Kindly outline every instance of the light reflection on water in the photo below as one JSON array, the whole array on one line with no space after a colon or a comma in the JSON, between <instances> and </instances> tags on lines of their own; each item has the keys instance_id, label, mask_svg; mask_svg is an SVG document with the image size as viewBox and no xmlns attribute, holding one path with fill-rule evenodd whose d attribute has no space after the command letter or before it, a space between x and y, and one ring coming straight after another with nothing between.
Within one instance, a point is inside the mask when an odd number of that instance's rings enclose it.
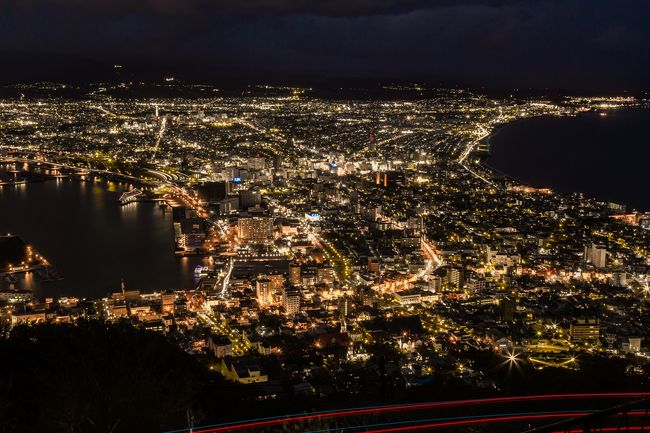
<instances>
[{"instance_id":1,"label":"light reflection on water","mask_svg":"<svg viewBox=\"0 0 650 433\"><path fill-rule=\"evenodd\" d=\"M6 186L0 189L0 232L11 232L20 236L50 261L64 278L60 281L43 282L37 273L21 274L15 286L33 289L38 296L61 296L100 297L119 288L119 282L123 277L129 289L146 291L166 289L195 287L194 269L197 264L207 264L207 260L197 257L178 258L174 256L172 217L171 212L164 212L153 203L136 203L120 206L117 201L122 192L134 187L127 183L108 182L97 179L93 182L68 179L60 179L17 186ZM10 282L0 279L3 288L9 287Z\"/></svg>"}]
</instances>

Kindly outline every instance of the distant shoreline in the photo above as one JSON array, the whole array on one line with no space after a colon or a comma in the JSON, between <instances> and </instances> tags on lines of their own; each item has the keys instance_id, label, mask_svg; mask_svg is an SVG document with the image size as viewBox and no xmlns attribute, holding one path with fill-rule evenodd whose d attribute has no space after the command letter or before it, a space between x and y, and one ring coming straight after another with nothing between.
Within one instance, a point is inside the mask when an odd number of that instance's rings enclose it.
<instances>
[{"instance_id":1,"label":"distant shoreline","mask_svg":"<svg viewBox=\"0 0 650 433\"><path fill-rule=\"evenodd\" d=\"M486 168L501 175L504 179L508 179L532 187L546 187L543 185L534 185L505 172L489 164L489 162L493 157L491 152L493 141L505 128L521 123L528 120L544 118L548 118L569 117L567 116L556 116L545 114L522 118L519 118L506 123L499 124L493 128L490 134L483 140L487 145L488 155L482 163Z\"/></svg>"},{"instance_id":2,"label":"distant shoreline","mask_svg":"<svg viewBox=\"0 0 650 433\"><path fill-rule=\"evenodd\" d=\"M504 129L528 121L547 120L551 121L561 119L575 117L576 119L593 117L599 115L600 111L596 110L590 110L590 111L578 113L574 115L544 115L528 117L513 120L513 121L495 126L490 134L483 141L486 145L488 152L483 158L482 164L489 170L506 180L510 180L524 185L539 188L547 188L561 194L583 193L586 196L600 201L613 202L624 204L630 209L634 208L640 211L645 211L650 210L650 205L646 204L639 205L630 203L628 198L606 198L593 191L585 191L577 186L567 185L560 187L542 182L538 182L515 175L511 172L508 172L507 167L497 168L494 163L495 156L493 150L499 146L495 142ZM645 111L649 111L649 107L645 106L638 107L629 107L618 109L610 109L601 111L613 115L617 113ZM603 191L603 195L608 194Z\"/></svg>"}]
</instances>

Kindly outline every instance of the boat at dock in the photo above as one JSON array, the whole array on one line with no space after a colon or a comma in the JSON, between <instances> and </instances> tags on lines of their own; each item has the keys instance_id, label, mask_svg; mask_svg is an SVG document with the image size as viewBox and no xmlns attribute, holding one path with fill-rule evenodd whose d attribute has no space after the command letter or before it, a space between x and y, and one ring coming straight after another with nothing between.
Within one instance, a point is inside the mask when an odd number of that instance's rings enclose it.
<instances>
[{"instance_id":1,"label":"boat at dock","mask_svg":"<svg viewBox=\"0 0 650 433\"><path fill-rule=\"evenodd\" d=\"M121 205L124 205L138 201L138 199L144 195L143 191L137 188L134 189L123 193L118 200Z\"/></svg>"}]
</instances>

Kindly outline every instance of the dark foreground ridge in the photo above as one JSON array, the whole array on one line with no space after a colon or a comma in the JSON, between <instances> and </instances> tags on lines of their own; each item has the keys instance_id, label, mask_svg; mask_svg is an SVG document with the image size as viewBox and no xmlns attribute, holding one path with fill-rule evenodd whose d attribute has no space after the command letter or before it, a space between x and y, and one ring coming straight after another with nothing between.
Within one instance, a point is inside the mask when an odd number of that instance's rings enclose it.
<instances>
[{"instance_id":1,"label":"dark foreground ridge","mask_svg":"<svg viewBox=\"0 0 650 433\"><path fill-rule=\"evenodd\" d=\"M605 392L615 389L644 391L648 389L647 373L641 380L626 375L624 362L616 363L597 357L583 359L581 371L551 368L543 370L525 369L519 372L502 373L498 379L503 392L477 392L459 382L437 380L433 383L416 389L400 390L390 385L383 399L375 383L367 382L357 397L341 392L321 401L311 397L293 395L288 380L276 399L261 402L256 399L258 388L226 382L210 370L208 360L187 355L160 334L139 329L127 323L108 324L100 321L79 321L75 327L64 324L15 327L7 339L0 340L0 369L11 373L0 376L0 417L3 421L0 432L156 432L173 430L186 426L189 413L197 426L250 418L251 414L262 417L288 413L390 403L446 400L485 396L580 392ZM477 352L471 355L481 367L497 369L502 359ZM537 403L517 407L517 409L547 409L551 407ZM448 407L443 414L455 414ZM607 407L609 400L597 407ZM398 419L397 414L387 419Z\"/></svg>"}]
</instances>

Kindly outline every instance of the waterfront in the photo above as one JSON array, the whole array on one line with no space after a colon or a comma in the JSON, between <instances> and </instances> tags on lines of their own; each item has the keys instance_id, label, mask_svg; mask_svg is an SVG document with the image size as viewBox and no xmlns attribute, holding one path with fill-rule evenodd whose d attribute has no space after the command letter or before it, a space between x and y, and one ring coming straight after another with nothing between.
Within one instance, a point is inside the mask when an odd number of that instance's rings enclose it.
<instances>
[{"instance_id":1,"label":"waterfront","mask_svg":"<svg viewBox=\"0 0 650 433\"><path fill-rule=\"evenodd\" d=\"M650 123L650 110L630 109L617 111L608 111L606 116L596 113L583 114L576 117L539 117L521 120L505 126L490 138L490 158L487 164L504 173L531 185L548 187L560 192L581 192L588 196L628 205L629 209L650 210L650 177L647 172L647 162L650 157L647 134Z\"/></svg>"},{"instance_id":2,"label":"waterfront","mask_svg":"<svg viewBox=\"0 0 650 433\"><path fill-rule=\"evenodd\" d=\"M36 296L61 296L100 297L119 289L120 281L123 277L128 289L151 290L170 288L191 288L194 284L194 267L203 260L199 257L178 258L174 256L174 243L171 211L163 212L155 203L136 203L120 206L116 199L131 185L103 180L88 182L72 179L59 179L20 185L0 187L0 231L16 234L47 258L63 277L61 281L42 282L32 273L19 275L17 287L34 289Z\"/></svg>"},{"instance_id":3,"label":"waterfront","mask_svg":"<svg viewBox=\"0 0 650 433\"><path fill-rule=\"evenodd\" d=\"M14 164L19 184L9 176L0 194L0 228L20 235L55 266L65 279L38 288L37 295L51 295L22 303L15 292L0 292L3 344L16 346L9 371L24 371L30 379L35 366L54 359L53 378L39 376L21 388L32 397L33 383L46 383L73 396L78 383L81 396L97 391L97 377L81 377L78 372L109 372L107 383L128 394L134 370L143 381L166 385L146 395L173 395L178 387L141 367L166 359L181 368L193 364L205 370L181 381L214 384L214 390L200 386L201 395L218 395L220 390L235 390L238 402L279 405L258 417L270 416L298 398L307 409L322 399L347 405L385 394L400 402L497 393L515 395L587 391L647 388L649 350L641 344L650 340L649 293L650 214L611 219L610 205L579 197L504 187L471 151L493 128L528 117L564 116L611 107L637 107L640 102L627 98L566 99L556 106L539 99L495 99L453 90L439 92L439 98L408 101L320 100L296 88L272 98L209 98L205 100L114 98L100 90L88 100L60 102L54 99L8 101L0 115L0 156ZM11 270L31 264L32 250L5 235L0 264ZM155 203L117 205L123 191L156 186L162 187L142 200L165 200L175 210L165 213ZM172 242L180 253L210 252L213 260L201 270L201 285L192 287L197 259L175 259ZM128 288L144 291L85 302L57 298L59 294L99 297L118 290L122 276ZM25 175L23 170L58 166L43 160L64 164L61 171ZM59 398L50 420L73 407ZM97 360L100 364L78 367L79 348L84 348L84 360ZM182 287L193 289L151 295L150 290ZM169 344L178 355L150 350L161 344ZM143 182L123 175L154 176L159 181ZM560 377L558 388L548 389L550 374ZM124 424L123 431L150 431L145 427ZM49 277L33 270L32 285ZM34 351L42 342L51 349L42 355ZM107 425L118 409L94 424ZM95 397L101 408L111 405ZM11 227L1 217L11 215Z\"/></svg>"}]
</instances>

